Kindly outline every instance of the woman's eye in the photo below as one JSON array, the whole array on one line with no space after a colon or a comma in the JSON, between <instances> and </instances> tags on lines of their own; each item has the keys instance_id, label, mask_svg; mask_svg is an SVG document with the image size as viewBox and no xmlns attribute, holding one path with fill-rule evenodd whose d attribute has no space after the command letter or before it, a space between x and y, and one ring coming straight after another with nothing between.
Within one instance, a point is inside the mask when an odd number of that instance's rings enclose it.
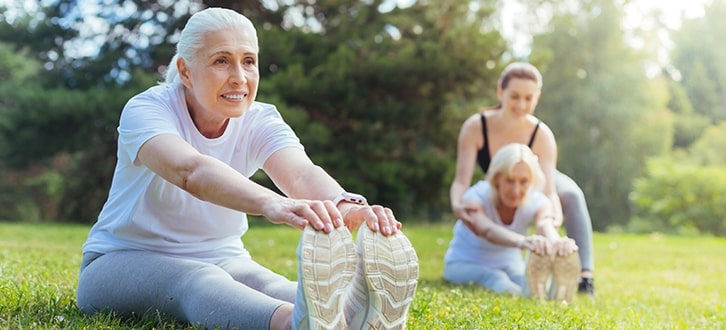
<instances>
[{"instance_id":1,"label":"woman's eye","mask_svg":"<svg viewBox=\"0 0 726 330\"><path fill-rule=\"evenodd\" d=\"M223 64L227 63L226 59L222 58L219 58L214 61L215 64Z\"/></svg>"}]
</instances>

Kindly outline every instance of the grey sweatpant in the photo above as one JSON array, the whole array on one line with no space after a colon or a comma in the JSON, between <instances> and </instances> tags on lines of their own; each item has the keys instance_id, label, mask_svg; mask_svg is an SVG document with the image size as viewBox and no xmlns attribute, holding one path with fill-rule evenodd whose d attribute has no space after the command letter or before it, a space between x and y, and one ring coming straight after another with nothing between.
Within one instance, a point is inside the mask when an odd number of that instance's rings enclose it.
<instances>
[{"instance_id":1,"label":"grey sweatpant","mask_svg":"<svg viewBox=\"0 0 726 330\"><path fill-rule=\"evenodd\" d=\"M180 321L203 325L208 328L218 326L223 329L236 327L240 329L269 329L271 315L281 304L294 302L297 284L263 267L249 258L234 258L215 264L169 256L145 251L120 251L106 254L84 253L77 291L77 305L85 312L90 314L101 311L113 311L121 315L141 314L149 312L159 311Z\"/></svg>"},{"instance_id":2,"label":"grey sweatpant","mask_svg":"<svg viewBox=\"0 0 726 330\"><path fill-rule=\"evenodd\" d=\"M594 260L593 243L592 224L584 193L577 184L569 176L556 170L555 177L555 185L562 207L564 218L564 224L568 237L574 239L579 249L578 252L583 270L587 270L594 271Z\"/></svg>"}]
</instances>

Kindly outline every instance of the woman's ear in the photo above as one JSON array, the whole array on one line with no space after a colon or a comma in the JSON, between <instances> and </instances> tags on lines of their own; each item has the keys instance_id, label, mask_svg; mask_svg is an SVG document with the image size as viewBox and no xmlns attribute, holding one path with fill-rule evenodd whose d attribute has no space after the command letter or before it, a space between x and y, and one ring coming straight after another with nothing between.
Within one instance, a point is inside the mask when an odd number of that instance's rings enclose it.
<instances>
[{"instance_id":1,"label":"woman's ear","mask_svg":"<svg viewBox=\"0 0 726 330\"><path fill-rule=\"evenodd\" d=\"M186 62L183 58L179 57L180 58L177 58L176 64L179 76L181 80L185 87L190 88L192 87L191 78L191 74Z\"/></svg>"}]
</instances>

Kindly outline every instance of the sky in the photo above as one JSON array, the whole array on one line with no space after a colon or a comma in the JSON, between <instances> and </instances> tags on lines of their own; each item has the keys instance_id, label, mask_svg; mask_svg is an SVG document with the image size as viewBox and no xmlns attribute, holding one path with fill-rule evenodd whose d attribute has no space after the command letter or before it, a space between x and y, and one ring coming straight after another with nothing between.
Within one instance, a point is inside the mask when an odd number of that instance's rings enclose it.
<instances>
[{"instance_id":1,"label":"sky","mask_svg":"<svg viewBox=\"0 0 726 330\"><path fill-rule=\"evenodd\" d=\"M643 18L646 13L656 10L662 10L662 21L668 28L675 29L680 28L681 18L696 18L704 15L704 11L703 7L709 0L633 0L632 3L625 7L626 16L623 22L624 29L650 28L646 25L654 22L644 22ZM529 54L529 45L531 41L531 36L535 31L528 22L520 20L519 23L516 18L525 16L525 13L528 9L520 5L515 1L507 1L502 12L502 20L504 24L501 28L501 32L505 38L509 39L512 43L515 56L525 56ZM667 47L669 40L662 40Z\"/></svg>"},{"instance_id":2,"label":"sky","mask_svg":"<svg viewBox=\"0 0 726 330\"><path fill-rule=\"evenodd\" d=\"M659 9L663 10L664 18L664 22L670 28L676 29L680 27L681 19L681 15L686 18L696 18L704 15L703 5L707 3L707 0L637 0L635 9L642 10L648 10ZM631 14L633 19L637 19L638 13L633 11Z\"/></svg>"},{"instance_id":3,"label":"sky","mask_svg":"<svg viewBox=\"0 0 726 330\"><path fill-rule=\"evenodd\" d=\"M671 29L676 29L680 27L681 17L692 18L704 15L703 5L711 0L634 0L625 9L627 15L622 23L625 29L633 29L643 27L648 28L647 24L653 24L642 20L644 13L658 9L662 11L662 22ZM529 53L529 46L533 29L530 23L516 18L523 17L527 9L518 5L518 1L504 0L505 6L502 12L502 21L501 32L505 38L509 39L513 45L513 52L516 57L526 57ZM6 14L12 15L12 9L20 9L24 7L25 11L32 11L36 5L34 1L14 0L0 0L0 4L9 5L11 12ZM384 11L390 10L395 6L406 8L417 0L385 0L380 9ZM105 22L91 22L96 29L82 29L89 34L101 38L96 30L106 26ZM81 55L95 50L79 45L74 45L73 49ZM662 36L665 49L669 47L667 36ZM99 7L85 5L80 8L90 9ZM97 0L80 0L85 3L93 3ZM633 40L635 44L637 48L637 40Z\"/></svg>"}]
</instances>

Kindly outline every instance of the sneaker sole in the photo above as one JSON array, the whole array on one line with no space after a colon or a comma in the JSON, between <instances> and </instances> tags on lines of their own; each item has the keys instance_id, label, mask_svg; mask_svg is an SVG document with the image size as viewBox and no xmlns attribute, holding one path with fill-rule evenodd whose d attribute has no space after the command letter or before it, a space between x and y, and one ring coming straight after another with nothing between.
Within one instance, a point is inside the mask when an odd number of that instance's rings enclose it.
<instances>
[{"instance_id":1,"label":"sneaker sole","mask_svg":"<svg viewBox=\"0 0 726 330\"><path fill-rule=\"evenodd\" d=\"M569 303L571 302L574 295L578 288L578 283L581 271L581 265L579 257L577 253L572 253L566 256L559 256L555 258L553 266L553 275L554 299L559 302L563 301Z\"/></svg>"},{"instance_id":2,"label":"sneaker sole","mask_svg":"<svg viewBox=\"0 0 726 330\"><path fill-rule=\"evenodd\" d=\"M364 223L359 230L363 230L362 237L362 260L369 293L369 308L362 324L362 329L405 329L408 310L415 292L419 271L417 255L409 240L403 233L387 236L371 231Z\"/></svg>"},{"instance_id":3,"label":"sneaker sole","mask_svg":"<svg viewBox=\"0 0 726 330\"><path fill-rule=\"evenodd\" d=\"M538 300L548 300L547 280L552 270L552 261L549 256L544 256L531 252L528 257L526 268L526 275L529 287L531 297L532 297Z\"/></svg>"},{"instance_id":4,"label":"sneaker sole","mask_svg":"<svg viewBox=\"0 0 726 330\"><path fill-rule=\"evenodd\" d=\"M329 233L319 232L308 226L303 230L300 261L302 272L301 285L308 310L308 329L319 330L346 329L347 325L343 312L343 306L346 289L351 281L355 272L356 262L355 245L347 228L341 227L334 230Z\"/></svg>"}]
</instances>

